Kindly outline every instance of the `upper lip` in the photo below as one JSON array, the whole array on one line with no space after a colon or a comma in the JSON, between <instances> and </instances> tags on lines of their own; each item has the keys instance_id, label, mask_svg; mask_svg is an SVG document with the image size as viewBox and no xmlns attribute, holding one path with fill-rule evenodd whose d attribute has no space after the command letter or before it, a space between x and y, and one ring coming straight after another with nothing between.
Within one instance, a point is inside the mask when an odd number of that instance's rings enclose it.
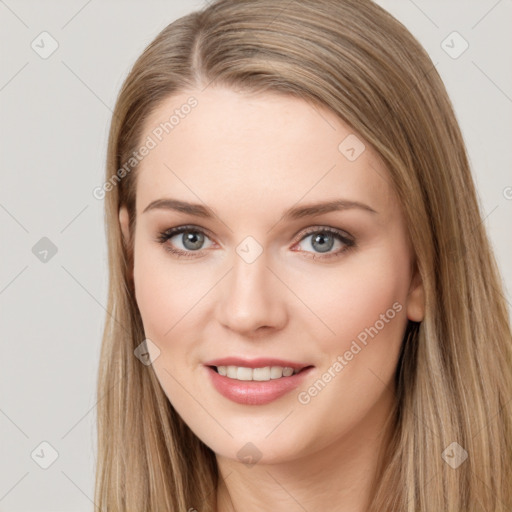
<instances>
[{"instance_id":1,"label":"upper lip","mask_svg":"<svg viewBox=\"0 0 512 512\"><path fill-rule=\"evenodd\" d=\"M208 361L209 362L203 363L207 366L234 366L252 368L260 368L270 366L290 367L297 371L311 365L285 360L274 358L262 358L246 359L239 357L227 357Z\"/></svg>"}]
</instances>

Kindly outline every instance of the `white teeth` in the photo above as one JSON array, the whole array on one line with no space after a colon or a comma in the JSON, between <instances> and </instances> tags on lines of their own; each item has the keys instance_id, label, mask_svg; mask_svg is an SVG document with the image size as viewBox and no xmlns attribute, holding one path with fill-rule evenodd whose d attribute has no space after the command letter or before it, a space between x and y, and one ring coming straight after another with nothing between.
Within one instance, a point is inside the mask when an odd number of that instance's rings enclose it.
<instances>
[{"instance_id":1,"label":"white teeth","mask_svg":"<svg viewBox=\"0 0 512 512\"><path fill-rule=\"evenodd\" d=\"M237 369L237 377L235 377L239 380L243 380L247 381L248 380L252 380L252 377L253 371L251 368L239 367Z\"/></svg>"},{"instance_id":2,"label":"white teeth","mask_svg":"<svg viewBox=\"0 0 512 512\"><path fill-rule=\"evenodd\" d=\"M283 373L283 368L281 367L272 366L270 370L270 378L273 379L279 378L282 377Z\"/></svg>"},{"instance_id":3,"label":"white teeth","mask_svg":"<svg viewBox=\"0 0 512 512\"><path fill-rule=\"evenodd\" d=\"M265 381L270 380L271 376L270 368L268 367L265 367L261 368L254 368L252 371L252 379L258 381Z\"/></svg>"},{"instance_id":4,"label":"white teeth","mask_svg":"<svg viewBox=\"0 0 512 512\"><path fill-rule=\"evenodd\" d=\"M290 367L282 367L278 366L255 368L254 369L245 367L229 366L218 366L217 370L220 375L233 379L244 381L267 381L284 377L288 377L299 372L301 370L295 370Z\"/></svg>"},{"instance_id":5,"label":"white teeth","mask_svg":"<svg viewBox=\"0 0 512 512\"><path fill-rule=\"evenodd\" d=\"M284 369L283 367L283 376L291 376L294 372L293 368L289 367L285 367Z\"/></svg>"}]
</instances>

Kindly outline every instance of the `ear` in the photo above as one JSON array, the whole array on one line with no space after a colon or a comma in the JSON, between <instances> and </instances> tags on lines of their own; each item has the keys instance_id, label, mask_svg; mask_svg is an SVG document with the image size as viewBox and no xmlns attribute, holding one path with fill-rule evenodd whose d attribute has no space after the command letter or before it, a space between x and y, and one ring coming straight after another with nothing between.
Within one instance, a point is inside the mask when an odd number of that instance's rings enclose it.
<instances>
[{"instance_id":1,"label":"ear","mask_svg":"<svg viewBox=\"0 0 512 512\"><path fill-rule=\"evenodd\" d=\"M129 229L129 215L126 206L122 206L119 211L119 221L123 237L126 244L128 244L130 238Z\"/></svg>"},{"instance_id":2,"label":"ear","mask_svg":"<svg viewBox=\"0 0 512 512\"><path fill-rule=\"evenodd\" d=\"M412 280L411 281L411 285L409 291L406 309L408 319L416 322L420 322L423 320L425 312L425 301L423 284L419 272L416 271Z\"/></svg>"}]
</instances>

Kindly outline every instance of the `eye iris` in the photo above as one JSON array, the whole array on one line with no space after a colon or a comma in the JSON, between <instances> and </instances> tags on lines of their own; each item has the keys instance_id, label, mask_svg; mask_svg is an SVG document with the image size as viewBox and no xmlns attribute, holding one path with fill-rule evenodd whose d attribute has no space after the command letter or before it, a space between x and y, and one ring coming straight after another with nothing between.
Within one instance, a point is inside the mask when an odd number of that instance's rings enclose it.
<instances>
[{"instance_id":1,"label":"eye iris","mask_svg":"<svg viewBox=\"0 0 512 512\"><path fill-rule=\"evenodd\" d=\"M199 249L204 241L204 235L200 233L192 231L184 231L182 238L183 244L187 249L191 250L195 250ZM192 246L188 245L190 242Z\"/></svg>"},{"instance_id":2,"label":"eye iris","mask_svg":"<svg viewBox=\"0 0 512 512\"><path fill-rule=\"evenodd\" d=\"M313 238L311 243L314 248L319 250L319 252L327 252L332 249L334 242L333 236L332 235L321 232L321 233L316 234ZM330 243L325 243L325 238L331 238ZM321 240L319 248L314 245L319 242Z\"/></svg>"}]
</instances>

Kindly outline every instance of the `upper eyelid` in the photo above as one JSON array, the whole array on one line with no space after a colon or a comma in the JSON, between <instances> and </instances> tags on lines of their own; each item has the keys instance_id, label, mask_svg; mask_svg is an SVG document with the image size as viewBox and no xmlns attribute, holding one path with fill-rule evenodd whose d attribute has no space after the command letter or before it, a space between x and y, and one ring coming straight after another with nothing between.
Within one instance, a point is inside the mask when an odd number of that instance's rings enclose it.
<instances>
[{"instance_id":1,"label":"upper eyelid","mask_svg":"<svg viewBox=\"0 0 512 512\"><path fill-rule=\"evenodd\" d=\"M304 234L300 240L306 236L308 236L315 233L324 231L328 233L333 233L348 239L352 240L355 238L351 234L344 230L339 228L335 228L327 226L314 226L310 228L306 228L305 233L304 230L298 232Z\"/></svg>"},{"instance_id":2,"label":"upper eyelid","mask_svg":"<svg viewBox=\"0 0 512 512\"><path fill-rule=\"evenodd\" d=\"M206 235L211 239L214 238L211 233L208 229L197 226L191 225L181 225L175 227L164 230L160 233L163 235L168 235L168 238L171 238L180 234L188 230L193 232L195 231L200 232Z\"/></svg>"}]
</instances>

